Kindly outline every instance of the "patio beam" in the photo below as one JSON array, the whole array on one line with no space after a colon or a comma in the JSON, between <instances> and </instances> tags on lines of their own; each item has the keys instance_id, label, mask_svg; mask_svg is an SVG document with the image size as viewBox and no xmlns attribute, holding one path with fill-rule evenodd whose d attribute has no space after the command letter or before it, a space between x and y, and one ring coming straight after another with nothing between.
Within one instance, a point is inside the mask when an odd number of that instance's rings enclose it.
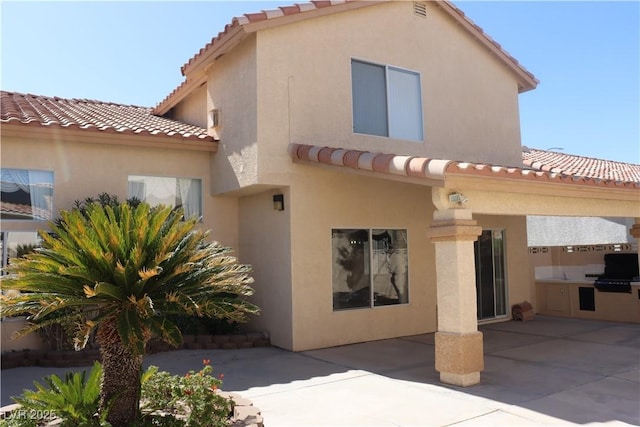
<instances>
[{"instance_id":1,"label":"patio beam","mask_svg":"<svg viewBox=\"0 0 640 427\"><path fill-rule=\"evenodd\" d=\"M634 196L627 200L622 197L623 193L616 194L611 189L609 194L584 191L568 196L553 194L527 193L519 192L521 187L513 183L509 192L488 187L484 189L465 187L445 188L439 189L439 200L445 200L452 192L462 192L468 199L468 203L464 206L475 214L504 215L514 216L520 215L575 216L594 217L622 217L637 218L640 214L640 192L625 191L624 196Z\"/></svg>"}]
</instances>

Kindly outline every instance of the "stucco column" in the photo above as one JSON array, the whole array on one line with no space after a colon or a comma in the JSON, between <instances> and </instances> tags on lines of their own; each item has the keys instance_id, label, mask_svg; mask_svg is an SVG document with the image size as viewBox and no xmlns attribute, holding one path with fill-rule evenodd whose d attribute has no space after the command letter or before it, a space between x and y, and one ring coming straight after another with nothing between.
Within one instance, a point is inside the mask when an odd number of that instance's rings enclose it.
<instances>
[{"instance_id":1,"label":"stucco column","mask_svg":"<svg viewBox=\"0 0 640 427\"><path fill-rule=\"evenodd\" d=\"M639 264L640 266L640 218L636 218L635 220L635 224L631 227L630 232L631 236L635 238L638 249L637 254L638 254Z\"/></svg>"},{"instance_id":2,"label":"stucco column","mask_svg":"<svg viewBox=\"0 0 640 427\"><path fill-rule=\"evenodd\" d=\"M440 382L464 387L479 383L480 373L484 368L482 333L477 330L477 307L476 297L474 243L483 230L472 217L471 211L464 209L447 209L434 211L434 219L428 233L431 240L435 244L437 285L437 306L438 330L435 335L435 369L440 372Z\"/></svg>"}]
</instances>

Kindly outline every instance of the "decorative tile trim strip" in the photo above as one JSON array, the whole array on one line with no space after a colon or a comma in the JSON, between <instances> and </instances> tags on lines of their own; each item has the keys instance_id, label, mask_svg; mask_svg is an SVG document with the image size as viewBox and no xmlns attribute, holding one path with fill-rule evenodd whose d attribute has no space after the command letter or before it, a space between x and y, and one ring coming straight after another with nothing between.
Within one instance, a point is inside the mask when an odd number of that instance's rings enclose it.
<instances>
[{"instance_id":1,"label":"decorative tile trim strip","mask_svg":"<svg viewBox=\"0 0 640 427\"><path fill-rule=\"evenodd\" d=\"M544 247L530 247L529 249L529 253L531 254L535 254L548 253L550 250L550 248L546 246Z\"/></svg>"},{"instance_id":2,"label":"decorative tile trim strip","mask_svg":"<svg viewBox=\"0 0 640 427\"><path fill-rule=\"evenodd\" d=\"M634 251L634 245L630 244L603 244L601 245L570 245L562 247L562 252L568 253L572 253L599 252L630 252Z\"/></svg>"},{"instance_id":3,"label":"decorative tile trim strip","mask_svg":"<svg viewBox=\"0 0 640 427\"><path fill-rule=\"evenodd\" d=\"M308 162L340 167L345 167L378 173L443 181L448 176L469 175L479 177L505 178L544 182L566 183L576 185L604 186L627 189L640 189L640 182L623 182L576 176L572 176L551 172L511 167L505 167L437 159L344 149L345 148L323 147L304 144L292 143L288 146L288 153L294 162Z\"/></svg>"}]
</instances>

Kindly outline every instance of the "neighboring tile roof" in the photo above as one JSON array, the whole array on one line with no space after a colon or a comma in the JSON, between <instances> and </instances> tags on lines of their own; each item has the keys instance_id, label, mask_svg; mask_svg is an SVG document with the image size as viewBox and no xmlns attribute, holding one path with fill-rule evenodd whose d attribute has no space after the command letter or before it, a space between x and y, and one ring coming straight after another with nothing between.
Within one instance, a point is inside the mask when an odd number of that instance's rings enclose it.
<instances>
[{"instance_id":1,"label":"neighboring tile roof","mask_svg":"<svg viewBox=\"0 0 640 427\"><path fill-rule=\"evenodd\" d=\"M51 211L29 205L7 202L3 200L0 204L0 216L24 218L42 220L47 220L51 219Z\"/></svg>"},{"instance_id":2,"label":"neighboring tile roof","mask_svg":"<svg viewBox=\"0 0 640 427\"><path fill-rule=\"evenodd\" d=\"M536 170L583 177L626 182L631 182L640 183L640 165L636 164L620 162L561 153L553 151L542 150L523 147L523 164L527 167Z\"/></svg>"},{"instance_id":3,"label":"neighboring tile roof","mask_svg":"<svg viewBox=\"0 0 640 427\"><path fill-rule=\"evenodd\" d=\"M360 3L375 4L375 1L349 0L343 0L321 1L313 0L306 3L299 3L289 6L284 6L271 10L265 10L255 13L248 13L232 19L231 23L227 24L224 29L185 63L181 68L182 75L186 76L190 68L208 53L224 43L237 28L264 21L270 21L287 16L294 15L349 3ZM483 29L466 16L464 12L448 0L438 0L436 4L456 20L482 42L486 44L495 54L508 63L516 70L530 80L527 90L535 88L538 82L535 76L525 68L498 43L486 34ZM160 110L179 94L186 84L186 79L164 99L156 105L156 111Z\"/></svg>"},{"instance_id":4,"label":"neighboring tile roof","mask_svg":"<svg viewBox=\"0 0 640 427\"><path fill-rule=\"evenodd\" d=\"M65 99L57 97L50 97L12 92L0 91L0 124L19 124L32 126L55 127L133 135L161 136L192 141L215 141L203 128L183 123L153 114L151 108L142 107L82 99Z\"/></svg>"},{"instance_id":5,"label":"neighboring tile roof","mask_svg":"<svg viewBox=\"0 0 640 427\"><path fill-rule=\"evenodd\" d=\"M580 185L599 186L632 189L640 189L640 180L617 180L566 174L552 171L532 170L528 168L508 167L429 158L423 157L376 153L370 152L300 144L289 144L289 153L294 161L303 161L334 166L344 167L366 171L417 178L443 180L450 174L484 176L542 182L571 183Z\"/></svg>"}]
</instances>

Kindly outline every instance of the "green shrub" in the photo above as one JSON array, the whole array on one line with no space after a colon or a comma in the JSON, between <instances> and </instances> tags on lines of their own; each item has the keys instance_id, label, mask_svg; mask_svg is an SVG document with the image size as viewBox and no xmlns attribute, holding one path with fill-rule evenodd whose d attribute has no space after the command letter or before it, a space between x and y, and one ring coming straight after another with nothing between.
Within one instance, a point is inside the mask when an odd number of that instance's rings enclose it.
<instances>
[{"instance_id":1,"label":"green shrub","mask_svg":"<svg viewBox=\"0 0 640 427\"><path fill-rule=\"evenodd\" d=\"M12 399L21 406L20 410L15 412L7 421L6 426L35 426L44 421L59 418L63 420L61 426L88 427L109 425L95 417L98 411L100 384L102 373L102 368L99 362L95 362L88 375L85 371L67 373L64 380L56 375L48 376L44 378L45 385L35 382L36 391L25 390L21 396Z\"/></svg>"},{"instance_id":2,"label":"green shrub","mask_svg":"<svg viewBox=\"0 0 640 427\"><path fill-rule=\"evenodd\" d=\"M157 367L151 366L142 376L142 410L145 426L176 426L181 425L189 427L222 427L227 426L227 421L233 409L232 402L216 393L222 384L221 377L217 378L212 375L213 369L210 365L208 360L203 360L204 366L199 372L191 371L184 376L174 375L163 371L159 372Z\"/></svg>"},{"instance_id":3,"label":"green shrub","mask_svg":"<svg viewBox=\"0 0 640 427\"><path fill-rule=\"evenodd\" d=\"M222 374L217 378L212 375L213 371L208 360L203 360L204 366L199 372L191 371L184 376L174 375L151 366L142 375L141 420L134 425L142 427L226 427L233 409L232 400L223 397L217 392L222 384ZM22 407L7 418L0 421L1 427L36 427L47 421L61 418L63 427L107 427L111 425L105 421L108 413L102 413L98 419L99 387L103 369L98 361L93 366L87 377L86 371L67 373L64 380L54 374L44 378L45 386L34 381L37 391L25 390L21 396L12 399Z\"/></svg>"},{"instance_id":4,"label":"green shrub","mask_svg":"<svg viewBox=\"0 0 640 427\"><path fill-rule=\"evenodd\" d=\"M236 333L239 329L240 324L226 319L221 319L213 317L203 317L179 315L168 315L167 318L177 326L183 334L192 335L205 335L203 334L218 335L231 334Z\"/></svg>"}]
</instances>

